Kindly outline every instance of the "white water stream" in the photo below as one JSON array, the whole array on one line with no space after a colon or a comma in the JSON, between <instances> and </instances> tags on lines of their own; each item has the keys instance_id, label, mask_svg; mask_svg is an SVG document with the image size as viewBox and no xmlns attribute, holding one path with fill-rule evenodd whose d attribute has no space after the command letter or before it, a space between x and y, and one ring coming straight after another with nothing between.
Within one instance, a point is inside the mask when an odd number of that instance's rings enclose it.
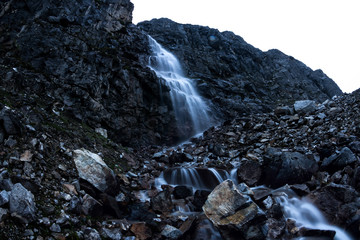
<instances>
[{"instance_id":1,"label":"white water stream","mask_svg":"<svg viewBox=\"0 0 360 240\"><path fill-rule=\"evenodd\" d=\"M333 225L329 224L318 208L306 199L292 198L289 199L287 196L281 196L276 198L276 199L280 204L283 208L285 218L290 218L295 220L297 225L312 229L327 230L331 230L336 231L335 240L353 240L345 231L338 227ZM308 239L304 237L303 240Z\"/></svg>"},{"instance_id":2,"label":"white water stream","mask_svg":"<svg viewBox=\"0 0 360 240\"><path fill-rule=\"evenodd\" d=\"M197 92L191 79L185 77L181 66L177 58L171 53L165 49L151 37L149 35L149 41L151 49L153 53L149 60L149 67L156 73L159 78L164 79L166 84L170 90L170 95L175 116L178 126L182 126L188 122L190 122L192 126L192 135L194 135L202 132L211 126L211 120L208 113L210 109Z\"/></svg>"}]
</instances>

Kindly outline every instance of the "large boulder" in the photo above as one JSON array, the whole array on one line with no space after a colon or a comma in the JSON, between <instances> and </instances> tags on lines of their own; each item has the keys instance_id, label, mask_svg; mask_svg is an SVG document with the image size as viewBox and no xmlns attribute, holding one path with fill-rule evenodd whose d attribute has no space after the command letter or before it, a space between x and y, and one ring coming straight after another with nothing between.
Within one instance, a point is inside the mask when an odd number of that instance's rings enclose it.
<instances>
[{"instance_id":1,"label":"large boulder","mask_svg":"<svg viewBox=\"0 0 360 240\"><path fill-rule=\"evenodd\" d=\"M345 167L357 161L357 157L355 155L348 147L344 147L344 148L340 150L340 152L334 154L329 157L324 159L321 165L321 169L326 170L332 172L334 172L338 170L342 170Z\"/></svg>"},{"instance_id":2,"label":"large boulder","mask_svg":"<svg viewBox=\"0 0 360 240\"><path fill-rule=\"evenodd\" d=\"M105 163L100 156L85 149L78 149L74 151L74 161L80 178L90 183L97 189L102 192L110 192L117 184L115 176L112 170Z\"/></svg>"},{"instance_id":3,"label":"large boulder","mask_svg":"<svg viewBox=\"0 0 360 240\"><path fill-rule=\"evenodd\" d=\"M239 188L230 180L226 180L217 186L210 194L203 207L203 210L205 214L220 231L223 237L227 239L261 239L265 237L261 231L262 224L264 224L265 216L264 212L258 207L256 203L252 201L250 197L242 194ZM252 237L257 236L256 238Z\"/></svg>"},{"instance_id":4,"label":"large boulder","mask_svg":"<svg viewBox=\"0 0 360 240\"><path fill-rule=\"evenodd\" d=\"M36 219L36 210L37 212L34 195L19 183L18 183L16 184L15 184L9 196L10 213L13 215L17 216L22 221L26 223L32 222L32 221Z\"/></svg>"},{"instance_id":5,"label":"large boulder","mask_svg":"<svg viewBox=\"0 0 360 240\"><path fill-rule=\"evenodd\" d=\"M296 101L294 104L294 108L296 113L303 114L310 113L316 110L316 105L315 101L311 100L302 100L300 101Z\"/></svg>"},{"instance_id":6,"label":"large boulder","mask_svg":"<svg viewBox=\"0 0 360 240\"><path fill-rule=\"evenodd\" d=\"M312 175L317 171L318 167L317 163L312 157L302 154L298 152L283 152L277 149L273 148L269 148L264 156L263 173L263 183L269 186L274 187L279 187L286 184L293 184L302 183L310 180Z\"/></svg>"}]
</instances>

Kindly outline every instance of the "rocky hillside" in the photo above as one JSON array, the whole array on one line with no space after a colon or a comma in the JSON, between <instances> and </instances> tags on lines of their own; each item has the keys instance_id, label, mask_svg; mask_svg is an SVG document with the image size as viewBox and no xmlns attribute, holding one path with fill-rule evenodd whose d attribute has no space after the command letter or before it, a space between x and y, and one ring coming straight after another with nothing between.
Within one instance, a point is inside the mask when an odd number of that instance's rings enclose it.
<instances>
[{"instance_id":1,"label":"rocky hillside","mask_svg":"<svg viewBox=\"0 0 360 240\"><path fill-rule=\"evenodd\" d=\"M109 130L110 137L116 141L133 146L149 143L171 142L175 135L172 130L174 121L173 117L168 111L171 107L170 101L160 102L158 80L154 73L147 68L149 49L147 36L131 24L133 5L129 0L113 1L95 1L91 0L75 1L70 0L62 1L48 0L34 1L24 0L22 1L2 1L1 5L0 38L0 69L1 87L8 93L33 95L43 99L47 99L44 103L48 109L52 109L60 114L87 124L93 128L101 127Z\"/></svg>"},{"instance_id":2,"label":"rocky hillside","mask_svg":"<svg viewBox=\"0 0 360 240\"><path fill-rule=\"evenodd\" d=\"M338 86L320 70L313 71L304 64L290 56L286 55L278 50L271 50L267 52L263 52L247 43L240 37L231 32L222 32L207 27L184 24L179 24L168 19L152 19L154 20L139 23L138 26L176 55L182 63L189 77L197 80L198 87L203 95L212 101L215 112L223 113L222 118L231 118L241 114L269 111L279 104L292 103L296 100L309 99L322 102L335 95L341 95L342 93Z\"/></svg>"},{"instance_id":3,"label":"rocky hillside","mask_svg":"<svg viewBox=\"0 0 360 240\"><path fill-rule=\"evenodd\" d=\"M160 145L178 140L172 106L167 94L160 96L161 82L147 66L150 51L147 34L131 23L133 6L129 0L38 0L10 0L0 2L0 239L127 239L234 239L289 239L302 236L334 238L335 231L298 227L295 222L287 220L281 204L277 201L278 193L291 193L295 197L306 196L324 213L328 221L341 227L355 237L359 237L360 125L360 91L330 99L333 95L342 93L337 86L320 71L312 71L294 59L274 50L264 53L248 45L238 36L202 27L176 24L168 20L158 20L140 25L149 32L153 26L169 30L169 36L153 32L155 38L177 54L182 61L189 76L198 80L198 87L222 116L231 119L206 131L203 136L181 146L169 148ZM204 181L204 189L190 189L182 184L171 185L171 178L179 169L198 174ZM224 176L232 171L231 178L221 184L214 172ZM224 206L231 211L222 215L216 210ZM229 198L218 198L225 193Z\"/></svg>"}]
</instances>

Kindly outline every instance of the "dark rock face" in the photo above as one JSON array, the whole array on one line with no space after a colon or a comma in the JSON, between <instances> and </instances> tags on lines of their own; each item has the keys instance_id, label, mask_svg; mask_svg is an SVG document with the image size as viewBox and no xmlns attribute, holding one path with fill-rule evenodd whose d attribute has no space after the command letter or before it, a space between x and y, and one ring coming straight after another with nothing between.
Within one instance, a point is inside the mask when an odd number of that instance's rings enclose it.
<instances>
[{"instance_id":1,"label":"dark rock face","mask_svg":"<svg viewBox=\"0 0 360 240\"><path fill-rule=\"evenodd\" d=\"M166 137L175 134L172 126L174 119L170 112L171 108L171 101L160 101L158 80L154 73L147 68L147 60L150 53L147 36L131 24L133 5L129 0L84 1L63 1L45 0L37 1L24 0L1 3L5 10L1 12L0 63L0 74L2 81L1 85L9 92L20 92L37 95L47 100L47 108L55 112L59 115L68 115L95 128L100 127L107 129L111 138L126 145L133 145L171 141L171 137ZM10 123L6 118L4 124Z\"/></svg>"},{"instance_id":2,"label":"dark rock face","mask_svg":"<svg viewBox=\"0 0 360 240\"><path fill-rule=\"evenodd\" d=\"M188 76L197 80L197 84L203 96L212 100L214 109L228 117L234 117L240 113L261 112L268 111L279 103L288 103L296 100L311 99L321 102L335 95L341 95L342 93L338 86L320 70L313 71L304 64L290 56L286 55L278 50L271 50L267 52L263 52L246 43L242 38L230 32L222 32L207 27L179 24L167 19L157 19L137 24L139 27L147 32L155 39L178 57L182 63Z\"/></svg>"},{"instance_id":3,"label":"dark rock face","mask_svg":"<svg viewBox=\"0 0 360 240\"><path fill-rule=\"evenodd\" d=\"M288 184L302 183L306 181L310 180L311 176L318 170L318 166L315 160L309 158L302 154L298 152L282 152L272 148L270 148L264 157L265 163L263 169L265 182L269 184L273 187L279 187L283 185Z\"/></svg>"}]
</instances>

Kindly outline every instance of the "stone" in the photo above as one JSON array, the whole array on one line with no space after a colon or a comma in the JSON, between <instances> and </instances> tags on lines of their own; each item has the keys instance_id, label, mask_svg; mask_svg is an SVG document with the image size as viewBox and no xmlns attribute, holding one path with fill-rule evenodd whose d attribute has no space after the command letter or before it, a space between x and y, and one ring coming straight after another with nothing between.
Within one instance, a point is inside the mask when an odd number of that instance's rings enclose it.
<instances>
[{"instance_id":1,"label":"stone","mask_svg":"<svg viewBox=\"0 0 360 240\"><path fill-rule=\"evenodd\" d=\"M139 222L140 223L135 223L131 225L130 231L134 233L136 235L137 239L142 240L150 239L152 235L152 231L151 230L145 223Z\"/></svg>"},{"instance_id":2,"label":"stone","mask_svg":"<svg viewBox=\"0 0 360 240\"><path fill-rule=\"evenodd\" d=\"M61 232L61 228L58 224L54 223L50 226L50 230L53 232L60 233Z\"/></svg>"},{"instance_id":3,"label":"stone","mask_svg":"<svg viewBox=\"0 0 360 240\"><path fill-rule=\"evenodd\" d=\"M192 196L192 189L186 186L176 186L174 189L173 194L175 199L185 199L187 197Z\"/></svg>"},{"instance_id":4,"label":"stone","mask_svg":"<svg viewBox=\"0 0 360 240\"><path fill-rule=\"evenodd\" d=\"M170 225L166 225L163 229L161 233L161 235L167 239L174 239L172 240L179 239L182 235L183 233L178 229Z\"/></svg>"},{"instance_id":5,"label":"stone","mask_svg":"<svg viewBox=\"0 0 360 240\"><path fill-rule=\"evenodd\" d=\"M36 208L34 195L20 184L21 183L16 183L10 193L9 196L10 213L14 213L22 217L23 217L26 222L31 222L36 219Z\"/></svg>"},{"instance_id":6,"label":"stone","mask_svg":"<svg viewBox=\"0 0 360 240\"><path fill-rule=\"evenodd\" d=\"M121 240L122 238L122 236L121 229L115 228L110 228L112 229L106 228L102 228L101 234L104 238L114 240Z\"/></svg>"},{"instance_id":7,"label":"stone","mask_svg":"<svg viewBox=\"0 0 360 240\"><path fill-rule=\"evenodd\" d=\"M348 147L343 147L340 152L332 155L329 157L324 159L321 165L321 169L326 170L332 172L334 172L338 170L342 170L344 167L349 165L355 162L357 162L357 159L355 155Z\"/></svg>"},{"instance_id":8,"label":"stone","mask_svg":"<svg viewBox=\"0 0 360 240\"><path fill-rule=\"evenodd\" d=\"M89 227L84 230L84 239L93 240L101 240L101 237L97 230Z\"/></svg>"},{"instance_id":9,"label":"stone","mask_svg":"<svg viewBox=\"0 0 360 240\"><path fill-rule=\"evenodd\" d=\"M262 167L263 173L263 183L268 186L275 187L280 187L286 184L298 184L303 183L311 179L312 175L317 171L318 167L317 162L312 158L298 152L284 152L273 148L269 148L264 156L264 163Z\"/></svg>"},{"instance_id":10,"label":"stone","mask_svg":"<svg viewBox=\"0 0 360 240\"><path fill-rule=\"evenodd\" d=\"M192 202L195 208L194 211L201 211L202 209L202 207L205 203L209 194L210 194L210 191L204 190L197 190L194 195L194 200Z\"/></svg>"},{"instance_id":11,"label":"stone","mask_svg":"<svg viewBox=\"0 0 360 240\"><path fill-rule=\"evenodd\" d=\"M240 162L240 164L238 168L237 175L240 182L244 182L249 186L254 186L259 182L262 175L261 165L257 162L252 160L245 159Z\"/></svg>"},{"instance_id":12,"label":"stone","mask_svg":"<svg viewBox=\"0 0 360 240\"><path fill-rule=\"evenodd\" d=\"M77 169L79 173L79 177L93 185L96 188L102 192L112 191L116 185L116 181L115 176L112 170L105 163L100 156L85 149L78 149L74 151L74 161Z\"/></svg>"},{"instance_id":13,"label":"stone","mask_svg":"<svg viewBox=\"0 0 360 240\"><path fill-rule=\"evenodd\" d=\"M295 112L299 113L300 114L312 113L316 109L316 105L315 101L311 100L304 100L300 101L296 101L294 104L294 108Z\"/></svg>"},{"instance_id":14,"label":"stone","mask_svg":"<svg viewBox=\"0 0 360 240\"><path fill-rule=\"evenodd\" d=\"M20 160L21 161L26 162L30 162L32 159L33 154L29 151L31 150L26 150L22 155L21 153Z\"/></svg>"},{"instance_id":15,"label":"stone","mask_svg":"<svg viewBox=\"0 0 360 240\"><path fill-rule=\"evenodd\" d=\"M154 211L163 213L167 212L169 213L171 212L173 208L173 204L171 199L171 195L170 191L166 188L164 191L160 192L153 197L151 199L151 206Z\"/></svg>"},{"instance_id":16,"label":"stone","mask_svg":"<svg viewBox=\"0 0 360 240\"><path fill-rule=\"evenodd\" d=\"M106 129L101 128L97 128L96 127L95 132L98 133L104 137L104 138L108 138L108 134Z\"/></svg>"},{"instance_id":17,"label":"stone","mask_svg":"<svg viewBox=\"0 0 360 240\"><path fill-rule=\"evenodd\" d=\"M259 232L254 228L249 227L257 227L257 224L262 224L265 219L265 215L255 202L253 202L249 196L243 195L236 185L230 180L226 180L217 186L209 195L203 207L203 210L205 214L219 230L225 238L234 239L235 235L247 237L244 235L251 234L252 231Z\"/></svg>"},{"instance_id":18,"label":"stone","mask_svg":"<svg viewBox=\"0 0 360 240\"><path fill-rule=\"evenodd\" d=\"M86 215L97 216L101 215L103 211L102 206L102 204L92 197L90 195L86 194L83 198L82 200L81 211Z\"/></svg>"},{"instance_id":19,"label":"stone","mask_svg":"<svg viewBox=\"0 0 360 240\"><path fill-rule=\"evenodd\" d=\"M5 219L9 212L7 209L1 208L0 209L0 223Z\"/></svg>"},{"instance_id":20,"label":"stone","mask_svg":"<svg viewBox=\"0 0 360 240\"><path fill-rule=\"evenodd\" d=\"M9 195L7 191L5 190L4 190L0 192L0 207L4 205L9 202Z\"/></svg>"}]
</instances>

